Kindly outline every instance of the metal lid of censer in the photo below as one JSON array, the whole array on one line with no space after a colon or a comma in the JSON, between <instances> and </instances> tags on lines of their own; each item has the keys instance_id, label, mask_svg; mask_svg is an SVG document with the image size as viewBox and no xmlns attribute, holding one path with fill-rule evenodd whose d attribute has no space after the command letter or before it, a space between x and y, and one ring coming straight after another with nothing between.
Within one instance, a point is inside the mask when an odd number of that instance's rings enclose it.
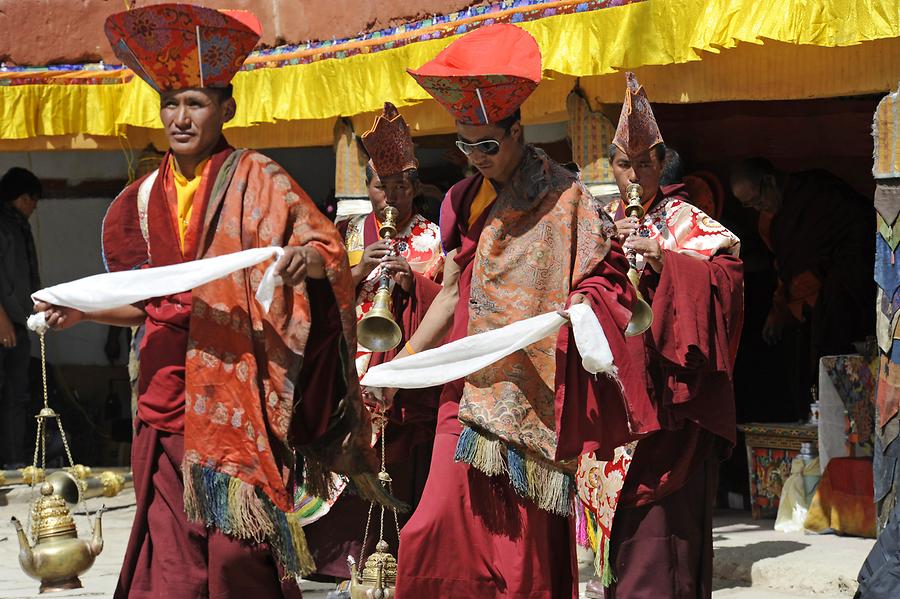
<instances>
[{"instance_id":1,"label":"metal lid of censer","mask_svg":"<svg viewBox=\"0 0 900 599\"><path fill-rule=\"evenodd\" d=\"M32 533L37 543L49 538L66 537L74 538L77 536L75 524L65 500L60 496L54 493L54 486L48 482L44 482L40 489L41 497L35 501L32 510Z\"/></svg>"},{"instance_id":2,"label":"metal lid of censer","mask_svg":"<svg viewBox=\"0 0 900 599\"><path fill-rule=\"evenodd\" d=\"M397 562L393 555L389 554L389 547L387 541L381 540L376 544L376 551L367 558L362 575L362 581L364 585L368 585L382 587L394 587L396 583L397 571Z\"/></svg>"}]
</instances>

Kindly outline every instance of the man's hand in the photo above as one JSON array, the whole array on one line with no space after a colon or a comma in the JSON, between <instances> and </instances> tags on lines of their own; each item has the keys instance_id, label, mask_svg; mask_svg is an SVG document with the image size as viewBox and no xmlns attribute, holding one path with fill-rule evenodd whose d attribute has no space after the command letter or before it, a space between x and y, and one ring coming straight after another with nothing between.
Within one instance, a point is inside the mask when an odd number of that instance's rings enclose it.
<instances>
[{"instance_id":1,"label":"man's hand","mask_svg":"<svg viewBox=\"0 0 900 599\"><path fill-rule=\"evenodd\" d=\"M380 240L366 247L359 263L354 268L358 270L360 280L364 279L381 263L383 258L387 257L390 253L390 242L386 240Z\"/></svg>"},{"instance_id":2,"label":"man's hand","mask_svg":"<svg viewBox=\"0 0 900 599\"><path fill-rule=\"evenodd\" d=\"M392 408L396 389L381 389L381 396L376 395L370 388L362 387L361 392L362 398L364 403L380 412L387 412ZM386 392L391 391L391 393Z\"/></svg>"},{"instance_id":3,"label":"man's hand","mask_svg":"<svg viewBox=\"0 0 900 599\"><path fill-rule=\"evenodd\" d=\"M626 250L632 250L642 255L650 266L659 274L664 266L664 253L658 241L654 239L632 235L625 242L623 246Z\"/></svg>"},{"instance_id":4,"label":"man's hand","mask_svg":"<svg viewBox=\"0 0 900 599\"><path fill-rule=\"evenodd\" d=\"M44 312L47 324L51 330L64 330L70 328L85 319L85 313L79 310L72 308L55 306L44 302L36 302L34 309L35 312Z\"/></svg>"},{"instance_id":5,"label":"man's hand","mask_svg":"<svg viewBox=\"0 0 900 599\"><path fill-rule=\"evenodd\" d=\"M389 255L381 260L382 267L387 275L391 277L407 294L411 293L414 287L415 279L409 263L404 257L395 255Z\"/></svg>"},{"instance_id":6,"label":"man's hand","mask_svg":"<svg viewBox=\"0 0 900 599\"><path fill-rule=\"evenodd\" d=\"M17 344L17 340L15 332L15 328L12 322L4 310L0 309L0 346L7 349L14 348Z\"/></svg>"},{"instance_id":7,"label":"man's hand","mask_svg":"<svg viewBox=\"0 0 900 599\"><path fill-rule=\"evenodd\" d=\"M631 217L627 217L615 222L620 242L623 241L636 232L639 225L639 219L633 216Z\"/></svg>"},{"instance_id":8,"label":"man's hand","mask_svg":"<svg viewBox=\"0 0 900 599\"><path fill-rule=\"evenodd\" d=\"M317 251L311 247L301 246L288 246L283 248L285 253L276 266L275 274L281 277L285 285L296 286L305 281L307 277L318 279L324 278L324 267L322 258Z\"/></svg>"},{"instance_id":9,"label":"man's hand","mask_svg":"<svg viewBox=\"0 0 900 599\"><path fill-rule=\"evenodd\" d=\"M586 303L589 307L593 307L590 298L580 293L573 294L569 303L569 307L578 304ZM557 313L564 318L568 319L568 314L566 309L558 309Z\"/></svg>"}]
</instances>

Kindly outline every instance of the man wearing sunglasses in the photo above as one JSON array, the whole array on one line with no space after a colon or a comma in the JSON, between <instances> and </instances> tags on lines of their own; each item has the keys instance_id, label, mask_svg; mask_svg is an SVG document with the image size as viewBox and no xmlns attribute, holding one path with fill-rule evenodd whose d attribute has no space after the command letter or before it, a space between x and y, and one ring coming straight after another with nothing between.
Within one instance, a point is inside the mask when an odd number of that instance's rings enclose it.
<instances>
[{"instance_id":1,"label":"man wearing sunglasses","mask_svg":"<svg viewBox=\"0 0 900 599\"><path fill-rule=\"evenodd\" d=\"M610 453L617 442L630 440L629 431L641 431L641 421L629 423L625 413L641 415L642 406L626 407L616 380L588 375L570 341L568 326L555 338L547 338L443 388L430 473L419 507L401 533L396 598L449 597L570 599L578 594L573 541L569 529L575 457L588 450ZM512 25L490 25L463 36L426 65L410 73L456 120L458 146L478 172L453 186L442 204L440 227L445 256L443 288L399 357L509 324L575 303L587 303L594 309L616 357L624 355L624 331L635 296L626 281L627 264L618 242L612 239L614 225L570 172L524 141L519 108L541 80L541 56L536 42L527 32ZM631 377L623 371L620 384L631 389Z\"/></svg>"}]
</instances>

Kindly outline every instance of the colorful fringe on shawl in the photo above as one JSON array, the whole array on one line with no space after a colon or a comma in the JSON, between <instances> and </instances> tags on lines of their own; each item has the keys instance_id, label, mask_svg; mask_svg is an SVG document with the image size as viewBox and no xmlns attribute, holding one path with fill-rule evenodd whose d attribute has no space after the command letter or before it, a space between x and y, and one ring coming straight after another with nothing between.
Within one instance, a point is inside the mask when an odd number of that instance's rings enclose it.
<instances>
[{"instance_id":1,"label":"colorful fringe on shawl","mask_svg":"<svg viewBox=\"0 0 900 599\"><path fill-rule=\"evenodd\" d=\"M463 427L454 456L455 461L467 463L490 477L507 473L511 484L518 494L533 501L543 510L567 517L572 513L572 499L575 488L573 476L528 457L517 449L506 445L496 437L469 427Z\"/></svg>"},{"instance_id":2,"label":"colorful fringe on shawl","mask_svg":"<svg viewBox=\"0 0 900 599\"><path fill-rule=\"evenodd\" d=\"M576 533L576 541L579 546L592 549L595 555L594 564L596 574L600 579L604 587L609 587L615 580L609 556L610 539L603 532L591 510L578 499L575 509Z\"/></svg>"},{"instance_id":3,"label":"colorful fringe on shawl","mask_svg":"<svg viewBox=\"0 0 900 599\"><path fill-rule=\"evenodd\" d=\"M205 523L207 527L214 526L223 532L236 538L256 543L267 542L280 562L285 566L285 576L304 576L315 571L316 567L303 532L299 513L286 513L275 507L262 491L232 476L203 466L186 464L183 472L185 488L185 511L190 521Z\"/></svg>"}]
</instances>

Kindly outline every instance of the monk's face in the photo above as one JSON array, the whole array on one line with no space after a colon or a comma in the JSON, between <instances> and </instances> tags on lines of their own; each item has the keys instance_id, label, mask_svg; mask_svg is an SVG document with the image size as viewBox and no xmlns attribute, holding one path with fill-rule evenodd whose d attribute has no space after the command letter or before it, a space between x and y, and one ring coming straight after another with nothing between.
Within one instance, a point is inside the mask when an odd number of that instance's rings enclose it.
<instances>
[{"instance_id":1,"label":"monk's face","mask_svg":"<svg viewBox=\"0 0 900 599\"><path fill-rule=\"evenodd\" d=\"M781 192L773 175L765 175L757 182L751 181L745 178L739 178L732 180L731 185L733 195L745 207L764 212L776 213L781 204Z\"/></svg>"},{"instance_id":2,"label":"monk's face","mask_svg":"<svg viewBox=\"0 0 900 599\"><path fill-rule=\"evenodd\" d=\"M643 188L641 199L642 204L646 204L654 198L658 191L663 164L658 158L653 148L640 154L633 159L620 149L616 147L616 152L612 161L612 170L622 199L627 201L626 189L629 184L636 183Z\"/></svg>"},{"instance_id":3,"label":"monk's face","mask_svg":"<svg viewBox=\"0 0 900 599\"><path fill-rule=\"evenodd\" d=\"M222 91L205 88L194 88L161 93L160 115L171 150L179 161L183 159L195 164L211 155L221 136L224 124L233 118L236 106L233 98L223 99Z\"/></svg>"},{"instance_id":4,"label":"monk's face","mask_svg":"<svg viewBox=\"0 0 900 599\"><path fill-rule=\"evenodd\" d=\"M502 183L508 182L518 167L523 155L522 127L521 123L517 121L507 130L495 125L468 125L457 122L458 139L466 148L468 161L474 167L486 178Z\"/></svg>"},{"instance_id":5,"label":"monk's face","mask_svg":"<svg viewBox=\"0 0 900 599\"><path fill-rule=\"evenodd\" d=\"M410 175L410 171L382 178L374 173L368 185L368 195L373 207L373 210L379 219L383 220L385 206L392 206L398 210L398 223L405 223L412 214L414 197L418 194L418 178Z\"/></svg>"}]
</instances>

